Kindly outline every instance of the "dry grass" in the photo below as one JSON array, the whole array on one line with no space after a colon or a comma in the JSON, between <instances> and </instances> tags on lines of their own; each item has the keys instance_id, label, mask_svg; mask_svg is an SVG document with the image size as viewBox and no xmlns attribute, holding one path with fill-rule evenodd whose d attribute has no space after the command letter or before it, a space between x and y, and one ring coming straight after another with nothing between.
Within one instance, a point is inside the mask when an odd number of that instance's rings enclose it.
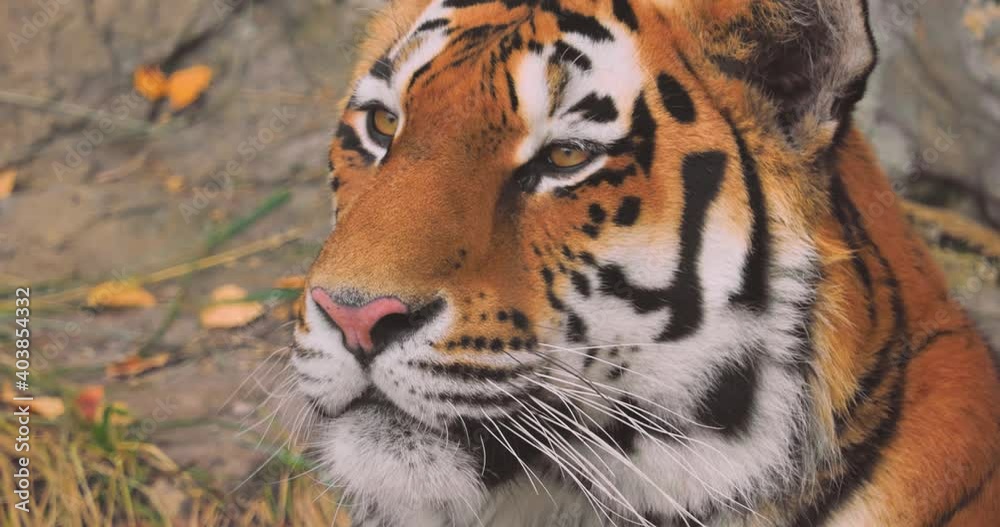
<instances>
[{"instance_id":1,"label":"dry grass","mask_svg":"<svg viewBox=\"0 0 1000 527\"><path fill-rule=\"evenodd\" d=\"M298 455L289 452L277 457L237 492L231 495L200 482L197 472L182 470L153 444L126 440L129 424L111 424L109 419L92 425L76 415L67 415L57 421L42 423L33 420L30 459L33 487L28 514L7 505L14 494L14 473L20 453L14 452L16 425L10 416L0 422L0 491L5 502L0 524L15 527L65 526L70 527L119 526L227 526L231 525L310 526L314 525L344 527L349 525L345 511L338 511L336 495L307 474L309 469Z\"/></svg>"}]
</instances>

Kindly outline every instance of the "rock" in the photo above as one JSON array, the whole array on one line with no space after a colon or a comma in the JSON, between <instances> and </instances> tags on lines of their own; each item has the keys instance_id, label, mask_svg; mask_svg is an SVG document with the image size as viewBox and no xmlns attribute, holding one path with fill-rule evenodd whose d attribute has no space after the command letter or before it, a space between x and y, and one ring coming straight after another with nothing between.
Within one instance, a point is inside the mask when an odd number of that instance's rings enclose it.
<instances>
[{"instance_id":1,"label":"rock","mask_svg":"<svg viewBox=\"0 0 1000 527\"><path fill-rule=\"evenodd\" d=\"M978 212L995 224L1000 221L1000 119L1000 7L994 0L871 0L872 26L880 48L880 62L869 84L869 93L861 105L858 120L862 128L870 137L883 164L901 192L910 194L926 179L947 181L965 190L978 207Z\"/></svg>"}]
</instances>

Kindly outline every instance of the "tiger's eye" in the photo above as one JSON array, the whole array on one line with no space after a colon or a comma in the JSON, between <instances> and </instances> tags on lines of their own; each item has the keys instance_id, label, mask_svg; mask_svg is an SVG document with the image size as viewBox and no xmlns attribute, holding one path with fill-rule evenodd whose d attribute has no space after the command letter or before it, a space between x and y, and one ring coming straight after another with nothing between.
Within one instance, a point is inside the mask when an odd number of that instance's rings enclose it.
<instances>
[{"instance_id":1,"label":"tiger's eye","mask_svg":"<svg viewBox=\"0 0 1000 527\"><path fill-rule=\"evenodd\" d=\"M591 154L584 150L577 148L565 146L557 146L550 151L549 158L549 162L554 166L560 168L571 168L579 166L590 160Z\"/></svg>"},{"instance_id":2,"label":"tiger's eye","mask_svg":"<svg viewBox=\"0 0 1000 527\"><path fill-rule=\"evenodd\" d=\"M394 114L384 109L379 108L372 111L372 117L371 122L374 129L378 134L391 138L396 134L399 124L398 117Z\"/></svg>"}]
</instances>

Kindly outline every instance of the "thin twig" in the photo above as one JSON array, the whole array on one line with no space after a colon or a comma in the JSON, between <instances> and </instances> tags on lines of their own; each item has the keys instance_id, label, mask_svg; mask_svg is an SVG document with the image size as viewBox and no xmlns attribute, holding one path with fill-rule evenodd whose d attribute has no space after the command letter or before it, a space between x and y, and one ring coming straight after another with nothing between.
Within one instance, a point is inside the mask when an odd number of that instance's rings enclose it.
<instances>
[{"instance_id":1,"label":"thin twig","mask_svg":"<svg viewBox=\"0 0 1000 527\"><path fill-rule=\"evenodd\" d=\"M141 285L147 285L162 282L230 263L254 254L275 249L301 237L303 233L301 229L293 228L282 233L227 251L186 263L174 266L142 276L134 278L135 282ZM32 305L41 305L63 303L84 299L89 291L93 286L88 285L75 288L69 290L40 297L34 301Z\"/></svg>"},{"instance_id":2,"label":"thin twig","mask_svg":"<svg viewBox=\"0 0 1000 527\"><path fill-rule=\"evenodd\" d=\"M152 134L170 125L170 123L156 125L145 121L128 118L123 118L102 110L97 110L80 105L8 91L0 91L0 103L26 108L38 111L61 114L73 117L84 118L91 121L108 120L131 132L143 134Z\"/></svg>"}]
</instances>

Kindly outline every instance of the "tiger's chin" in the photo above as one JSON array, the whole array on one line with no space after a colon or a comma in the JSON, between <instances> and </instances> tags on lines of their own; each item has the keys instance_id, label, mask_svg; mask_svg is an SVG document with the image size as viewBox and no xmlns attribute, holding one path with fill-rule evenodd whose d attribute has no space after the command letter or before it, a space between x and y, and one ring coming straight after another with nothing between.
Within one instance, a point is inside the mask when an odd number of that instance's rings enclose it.
<instances>
[{"instance_id":1,"label":"tiger's chin","mask_svg":"<svg viewBox=\"0 0 1000 527\"><path fill-rule=\"evenodd\" d=\"M482 505L485 493L472 456L458 444L450 440L443 431L428 427L383 398L368 394L353 402L340 414L327 420L319 431L319 450L328 476L337 488L341 488L357 525L411 525L416 527L471 524Z\"/></svg>"}]
</instances>

